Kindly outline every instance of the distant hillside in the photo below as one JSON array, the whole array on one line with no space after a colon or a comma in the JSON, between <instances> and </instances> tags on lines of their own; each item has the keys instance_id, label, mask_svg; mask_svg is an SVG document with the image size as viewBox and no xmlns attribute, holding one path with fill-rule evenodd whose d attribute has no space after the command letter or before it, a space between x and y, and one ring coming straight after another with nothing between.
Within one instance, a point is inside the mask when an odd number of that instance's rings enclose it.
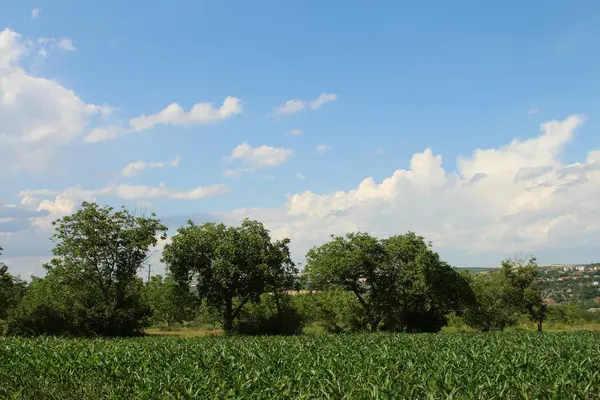
<instances>
[{"instance_id":1,"label":"distant hillside","mask_svg":"<svg viewBox=\"0 0 600 400\"><path fill-rule=\"evenodd\" d=\"M462 270L466 270L470 273L475 273L473 274L480 273L481 273L493 270L499 268L497 267L457 267L460 268Z\"/></svg>"}]
</instances>

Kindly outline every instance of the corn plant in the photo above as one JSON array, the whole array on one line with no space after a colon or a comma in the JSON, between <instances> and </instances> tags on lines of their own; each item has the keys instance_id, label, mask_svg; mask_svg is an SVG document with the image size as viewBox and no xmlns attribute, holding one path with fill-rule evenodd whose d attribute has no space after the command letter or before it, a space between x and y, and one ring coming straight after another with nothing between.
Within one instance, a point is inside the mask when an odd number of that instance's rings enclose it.
<instances>
[{"instance_id":1,"label":"corn plant","mask_svg":"<svg viewBox=\"0 0 600 400\"><path fill-rule=\"evenodd\" d=\"M582 333L415 334L310 335L291 337L209 337L200 339L166 338L105 339L9 338L0 340L0 399L374 399L600 399L600 334Z\"/></svg>"}]
</instances>

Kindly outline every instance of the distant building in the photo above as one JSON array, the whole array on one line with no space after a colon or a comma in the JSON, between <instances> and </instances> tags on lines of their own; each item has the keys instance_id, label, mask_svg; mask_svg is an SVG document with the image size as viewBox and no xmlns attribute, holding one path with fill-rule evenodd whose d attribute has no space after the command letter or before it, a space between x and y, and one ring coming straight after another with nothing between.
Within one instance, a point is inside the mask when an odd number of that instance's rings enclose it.
<instances>
[{"instance_id":1,"label":"distant building","mask_svg":"<svg viewBox=\"0 0 600 400\"><path fill-rule=\"evenodd\" d=\"M576 270L581 271L585 271L587 267L583 265L582 266L578 266L577 265Z\"/></svg>"},{"instance_id":2,"label":"distant building","mask_svg":"<svg viewBox=\"0 0 600 400\"><path fill-rule=\"evenodd\" d=\"M600 285L600 281L594 281L593 284L595 286L599 286Z\"/></svg>"}]
</instances>

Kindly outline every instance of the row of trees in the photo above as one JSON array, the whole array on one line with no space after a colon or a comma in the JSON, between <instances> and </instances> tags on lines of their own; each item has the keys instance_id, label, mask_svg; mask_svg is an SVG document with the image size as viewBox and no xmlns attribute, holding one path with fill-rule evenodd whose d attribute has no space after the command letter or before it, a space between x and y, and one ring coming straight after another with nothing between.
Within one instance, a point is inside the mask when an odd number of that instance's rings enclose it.
<instances>
[{"instance_id":1,"label":"row of trees","mask_svg":"<svg viewBox=\"0 0 600 400\"><path fill-rule=\"evenodd\" d=\"M76 213L55 221L54 258L45 267L47 276L35 279L28 285L9 274L5 266L0 266L0 318L8 321L8 333L20 335L48 334L124 336L139 334L152 322L165 321L169 326L196 318L198 310L219 320L225 332L256 333L299 333L304 323L316 321L332 331L357 330L408 332L437 332L447 323L449 315L460 315L470 324L483 330L500 329L510 324L515 315L525 311L541 327L547 310L539 293L531 287L538 270L534 258L528 263L504 262L501 270L484 275L470 275L452 267L441 259L424 238L413 233L381 239L362 232L332 237L330 241L307 252L305 269L300 273L290 256L289 239L274 241L261 222L246 220L237 228L214 223L196 225L191 222L179 229L163 252L163 261L167 268L167 278L155 277L145 284L138 276L153 246L166 237L166 227L153 215L146 217L135 216L125 209L118 210L84 202ZM300 288L309 289L308 293L294 296Z\"/></svg>"}]
</instances>

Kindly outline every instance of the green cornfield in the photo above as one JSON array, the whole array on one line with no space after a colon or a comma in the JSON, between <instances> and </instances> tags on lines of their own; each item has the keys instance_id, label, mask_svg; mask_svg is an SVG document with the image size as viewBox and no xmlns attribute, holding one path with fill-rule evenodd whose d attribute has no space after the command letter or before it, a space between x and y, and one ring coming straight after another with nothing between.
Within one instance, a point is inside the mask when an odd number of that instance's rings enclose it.
<instances>
[{"instance_id":1,"label":"green cornfield","mask_svg":"<svg viewBox=\"0 0 600 400\"><path fill-rule=\"evenodd\" d=\"M193 339L152 337L129 339L68 339L46 338L26 339L0 338L0 399L330 399L600 399L600 334L584 333L414 334L308 335L293 337L210 337Z\"/></svg>"}]
</instances>

